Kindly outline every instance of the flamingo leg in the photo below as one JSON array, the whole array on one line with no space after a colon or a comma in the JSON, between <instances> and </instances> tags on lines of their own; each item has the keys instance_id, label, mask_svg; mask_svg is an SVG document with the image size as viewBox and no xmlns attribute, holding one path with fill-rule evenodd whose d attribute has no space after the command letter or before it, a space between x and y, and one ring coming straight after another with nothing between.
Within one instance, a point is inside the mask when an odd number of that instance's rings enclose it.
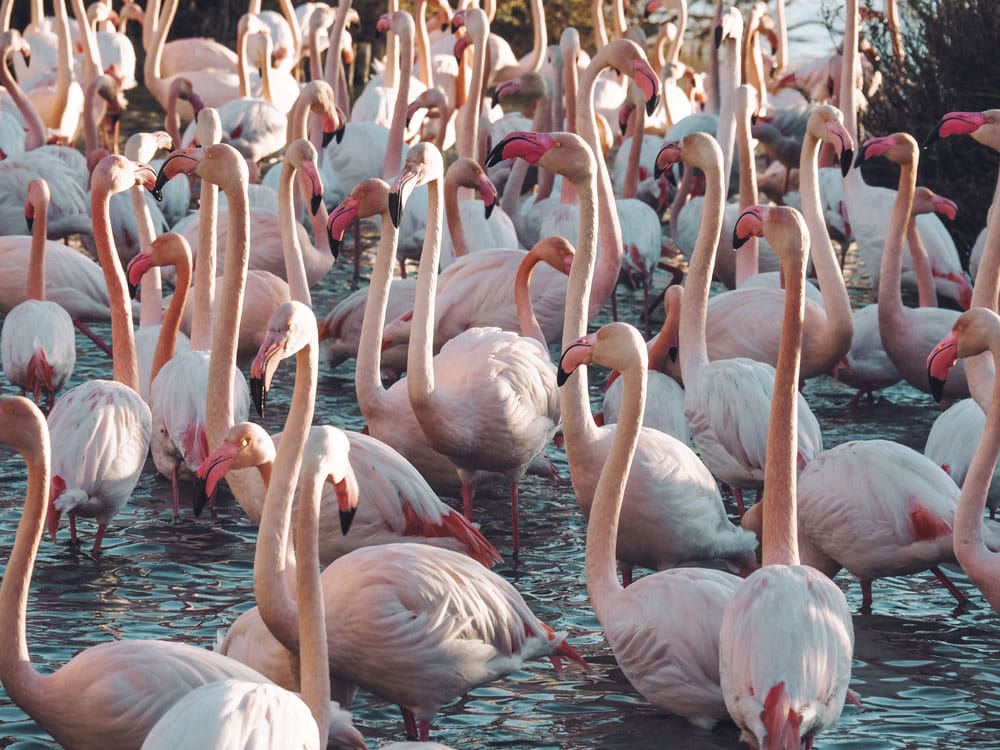
<instances>
[{"instance_id":1,"label":"flamingo leg","mask_svg":"<svg viewBox=\"0 0 1000 750\"><path fill-rule=\"evenodd\" d=\"M69 521L71 537L70 538L71 545L77 546L78 542L76 530L76 518L75 514L71 513L69 515Z\"/></svg>"},{"instance_id":2,"label":"flamingo leg","mask_svg":"<svg viewBox=\"0 0 1000 750\"><path fill-rule=\"evenodd\" d=\"M398 261L400 274L400 278L405 279L407 278L406 264L404 260L401 259Z\"/></svg>"},{"instance_id":3,"label":"flamingo leg","mask_svg":"<svg viewBox=\"0 0 1000 750\"><path fill-rule=\"evenodd\" d=\"M643 274L642 281L643 307L644 336L648 340L651 336L650 330L649 309L649 297L652 271L648 271Z\"/></svg>"},{"instance_id":4,"label":"flamingo leg","mask_svg":"<svg viewBox=\"0 0 1000 750\"><path fill-rule=\"evenodd\" d=\"M733 490L737 505L737 510L740 517L744 516L745 510L745 506L741 488L737 487L734 487Z\"/></svg>"},{"instance_id":5,"label":"flamingo leg","mask_svg":"<svg viewBox=\"0 0 1000 750\"><path fill-rule=\"evenodd\" d=\"M401 706L400 706L405 728L407 739L412 741L418 739L418 731L415 718L409 710Z\"/></svg>"},{"instance_id":6,"label":"flamingo leg","mask_svg":"<svg viewBox=\"0 0 1000 750\"><path fill-rule=\"evenodd\" d=\"M463 513L466 518L471 521L473 519L472 490L470 485L468 482L462 481L461 490L463 505Z\"/></svg>"},{"instance_id":7,"label":"flamingo leg","mask_svg":"<svg viewBox=\"0 0 1000 750\"><path fill-rule=\"evenodd\" d=\"M419 731L419 741L424 742L429 741L430 721L425 719L421 719L418 723Z\"/></svg>"},{"instance_id":8,"label":"flamingo leg","mask_svg":"<svg viewBox=\"0 0 1000 750\"><path fill-rule=\"evenodd\" d=\"M174 520L178 521L180 516L179 505L179 494L178 471L177 466L174 466L172 470L171 476L173 495L173 510Z\"/></svg>"},{"instance_id":9,"label":"flamingo leg","mask_svg":"<svg viewBox=\"0 0 1000 750\"><path fill-rule=\"evenodd\" d=\"M519 483L515 480L511 486L511 501L512 523L512 537L513 555L518 556L520 547L519 540Z\"/></svg>"},{"instance_id":10,"label":"flamingo leg","mask_svg":"<svg viewBox=\"0 0 1000 750\"><path fill-rule=\"evenodd\" d=\"M625 563L619 562L619 566L622 577L622 584L623 588L626 588L633 583L633 566Z\"/></svg>"},{"instance_id":11,"label":"flamingo leg","mask_svg":"<svg viewBox=\"0 0 1000 750\"><path fill-rule=\"evenodd\" d=\"M959 606L964 605L968 603L968 598L964 595L938 566L933 566L929 569L938 579L942 584L956 599Z\"/></svg>"},{"instance_id":12,"label":"flamingo leg","mask_svg":"<svg viewBox=\"0 0 1000 750\"><path fill-rule=\"evenodd\" d=\"M861 584L863 597L862 602L862 610L867 612L871 610L872 603L873 599L872 594L872 579L862 579Z\"/></svg>"},{"instance_id":13,"label":"flamingo leg","mask_svg":"<svg viewBox=\"0 0 1000 750\"><path fill-rule=\"evenodd\" d=\"M611 295L611 303L612 321L618 321L617 296L617 284Z\"/></svg>"},{"instance_id":14,"label":"flamingo leg","mask_svg":"<svg viewBox=\"0 0 1000 750\"><path fill-rule=\"evenodd\" d=\"M113 357L113 349L107 344L84 323L78 319L73 319L73 323L75 327L97 345L108 357Z\"/></svg>"},{"instance_id":15,"label":"flamingo leg","mask_svg":"<svg viewBox=\"0 0 1000 750\"><path fill-rule=\"evenodd\" d=\"M98 526L92 551L92 556L95 558L99 558L101 553L101 547L104 535L107 525L106 523L99 523Z\"/></svg>"}]
</instances>

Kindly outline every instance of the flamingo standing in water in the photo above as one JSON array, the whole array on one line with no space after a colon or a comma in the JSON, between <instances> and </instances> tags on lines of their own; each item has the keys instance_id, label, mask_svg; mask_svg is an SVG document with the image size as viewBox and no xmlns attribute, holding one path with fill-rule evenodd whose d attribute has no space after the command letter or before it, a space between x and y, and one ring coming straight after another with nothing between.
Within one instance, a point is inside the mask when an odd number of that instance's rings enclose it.
<instances>
[{"instance_id":1,"label":"flamingo standing in water","mask_svg":"<svg viewBox=\"0 0 1000 750\"><path fill-rule=\"evenodd\" d=\"M780 258L787 285L787 300L782 322L782 344L774 379L766 467L762 554L763 566L743 580L726 608L719 637L721 686L729 713L740 728L743 739L758 748L799 748L804 740L808 748L817 733L837 722L847 696L854 642L852 619L843 592L815 568L799 564L795 510L797 460L796 419L804 311L805 260L809 235L800 214L792 208L753 206L743 212L734 229L734 247L751 234L765 235Z\"/></svg>"},{"instance_id":2,"label":"flamingo standing in water","mask_svg":"<svg viewBox=\"0 0 1000 750\"><path fill-rule=\"evenodd\" d=\"M76 358L75 340L72 320L66 310L56 303L45 299L45 230L50 188L42 178L29 183L29 201L26 207L26 217L32 230L31 249L28 272L27 299L11 309L5 316L0 341L4 373L13 384L20 387L23 395L29 391L38 403L44 389L50 408L55 395L72 373ZM31 226L37 220L38 226Z\"/></svg>"},{"instance_id":3,"label":"flamingo standing in water","mask_svg":"<svg viewBox=\"0 0 1000 750\"><path fill-rule=\"evenodd\" d=\"M48 526L54 538L62 512L69 513L72 542L76 542L75 518L79 515L97 518L98 529L91 552L98 557L107 524L128 499L137 481L148 453L151 433L151 412L139 393L139 382L130 303L125 289L126 280L112 242L109 204L111 196L140 183L151 190L156 176L148 166L130 161L120 156L107 156L99 163L92 174L92 214L94 218L94 234L112 308L112 340L115 352L112 380L91 380L65 393L55 404L48 418L49 428L53 435L59 435L52 458L52 490Z\"/></svg>"}]
</instances>

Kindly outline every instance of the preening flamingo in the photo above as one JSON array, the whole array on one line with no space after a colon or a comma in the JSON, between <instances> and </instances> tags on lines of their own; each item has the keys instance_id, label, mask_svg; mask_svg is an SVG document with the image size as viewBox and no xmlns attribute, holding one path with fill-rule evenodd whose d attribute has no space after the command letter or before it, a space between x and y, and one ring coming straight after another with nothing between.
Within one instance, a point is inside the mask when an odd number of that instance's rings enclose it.
<instances>
[{"instance_id":1,"label":"preening flamingo","mask_svg":"<svg viewBox=\"0 0 1000 750\"><path fill-rule=\"evenodd\" d=\"M21 388L22 395L30 392L39 404L44 392L50 408L56 393L72 374L76 359L75 338L72 321L67 311L55 302L46 300L45 252L46 248L45 228L50 193L47 183L41 178L29 184L29 201L26 207L26 216L29 226L36 221L32 234L26 294L27 299L10 309L5 316L0 334L0 350L4 372L10 382Z\"/></svg>"},{"instance_id":2,"label":"preening flamingo","mask_svg":"<svg viewBox=\"0 0 1000 750\"><path fill-rule=\"evenodd\" d=\"M140 396L131 309L125 286L127 282L112 243L109 205L111 194L121 192L137 184L152 189L156 176L148 166L130 161L120 156L107 156L99 163L92 174L92 212L94 219L94 236L112 308L112 341L116 354L113 367L114 380L91 380L68 391L56 402L48 418L50 433L58 436L52 458L52 486L48 524L54 538L62 512L69 513L72 542L76 542L75 520L79 515L97 518L98 526L92 553L97 558L108 522L127 501L138 479L148 453L151 430L150 410Z\"/></svg>"},{"instance_id":3,"label":"preening flamingo","mask_svg":"<svg viewBox=\"0 0 1000 750\"><path fill-rule=\"evenodd\" d=\"M651 430L641 431L636 458L627 484L616 551L627 583L634 565L662 569L682 562L724 558L741 567L753 566L755 542L728 520L715 480L690 448L673 437ZM585 333L589 284L594 265L598 232L595 159L583 139L570 133L515 133L494 146L489 161L517 156L554 171L573 181L580 196L580 240L567 287L563 347ZM573 487L585 516L590 516L600 469L610 451L615 426L597 427L591 415L585 370L580 372L561 391L563 428ZM608 233L607 227L601 226L600 233Z\"/></svg>"},{"instance_id":4,"label":"preening flamingo","mask_svg":"<svg viewBox=\"0 0 1000 750\"><path fill-rule=\"evenodd\" d=\"M587 591L617 661L629 681L644 697L659 708L681 716L700 727L711 728L726 712L719 680L719 635L724 610L741 579L721 571L703 568L681 567L645 576L624 589L618 581L615 565L617 529L629 472L640 433L645 394L646 349L636 330L622 323L611 323L571 344L562 355L558 372L561 383L580 366L595 363L618 369L627 393L611 446L601 470L587 526L586 559Z\"/></svg>"},{"instance_id":5,"label":"preening flamingo","mask_svg":"<svg viewBox=\"0 0 1000 750\"><path fill-rule=\"evenodd\" d=\"M754 747L771 750L799 748L803 741L810 747L814 735L838 721L848 692L855 633L844 593L822 573L799 562L795 508L798 445L796 435L799 369L802 342L805 276L808 233L801 215L792 208L754 206L745 211L736 225L734 244L750 234L765 234L781 260L789 295L782 320L782 347L774 377L765 476L766 496L763 503L762 567L742 581L726 608L719 638L719 669L724 700L744 739Z\"/></svg>"}]
</instances>

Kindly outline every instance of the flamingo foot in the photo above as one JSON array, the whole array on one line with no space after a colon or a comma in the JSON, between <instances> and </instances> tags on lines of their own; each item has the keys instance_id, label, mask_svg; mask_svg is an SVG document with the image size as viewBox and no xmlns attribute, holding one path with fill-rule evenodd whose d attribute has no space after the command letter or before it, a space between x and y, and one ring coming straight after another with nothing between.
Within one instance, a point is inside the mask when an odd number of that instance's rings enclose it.
<instances>
[{"instance_id":1,"label":"flamingo foot","mask_svg":"<svg viewBox=\"0 0 1000 750\"><path fill-rule=\"evenodd\" d=\"M958 589L955 585L947 576L941 568L937 566L933 566L929 569L938 579L941 583L957 600L958 606L962 606L968 604L968 597Z\"/></svg>"}]
</instances>

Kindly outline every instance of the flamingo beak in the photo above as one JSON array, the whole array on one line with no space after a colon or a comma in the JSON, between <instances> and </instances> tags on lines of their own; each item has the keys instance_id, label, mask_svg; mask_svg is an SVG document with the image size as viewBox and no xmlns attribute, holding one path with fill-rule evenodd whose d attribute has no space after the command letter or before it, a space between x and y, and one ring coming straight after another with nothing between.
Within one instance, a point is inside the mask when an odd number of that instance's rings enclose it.
<instances>
[{"instance_id":1,"label":"flamingo beak","mask_svg":"<svg viewBox=\"0 0 1000 750\"><path fill-rule=\"evenodd\" d=\"M590 364L593 358L593 344L596 339L595 334L582 337L573 343L562 353L557 371L557 385L560 387L564 385L570 376L578 367Z\"/></svg>"}]
</instances>

